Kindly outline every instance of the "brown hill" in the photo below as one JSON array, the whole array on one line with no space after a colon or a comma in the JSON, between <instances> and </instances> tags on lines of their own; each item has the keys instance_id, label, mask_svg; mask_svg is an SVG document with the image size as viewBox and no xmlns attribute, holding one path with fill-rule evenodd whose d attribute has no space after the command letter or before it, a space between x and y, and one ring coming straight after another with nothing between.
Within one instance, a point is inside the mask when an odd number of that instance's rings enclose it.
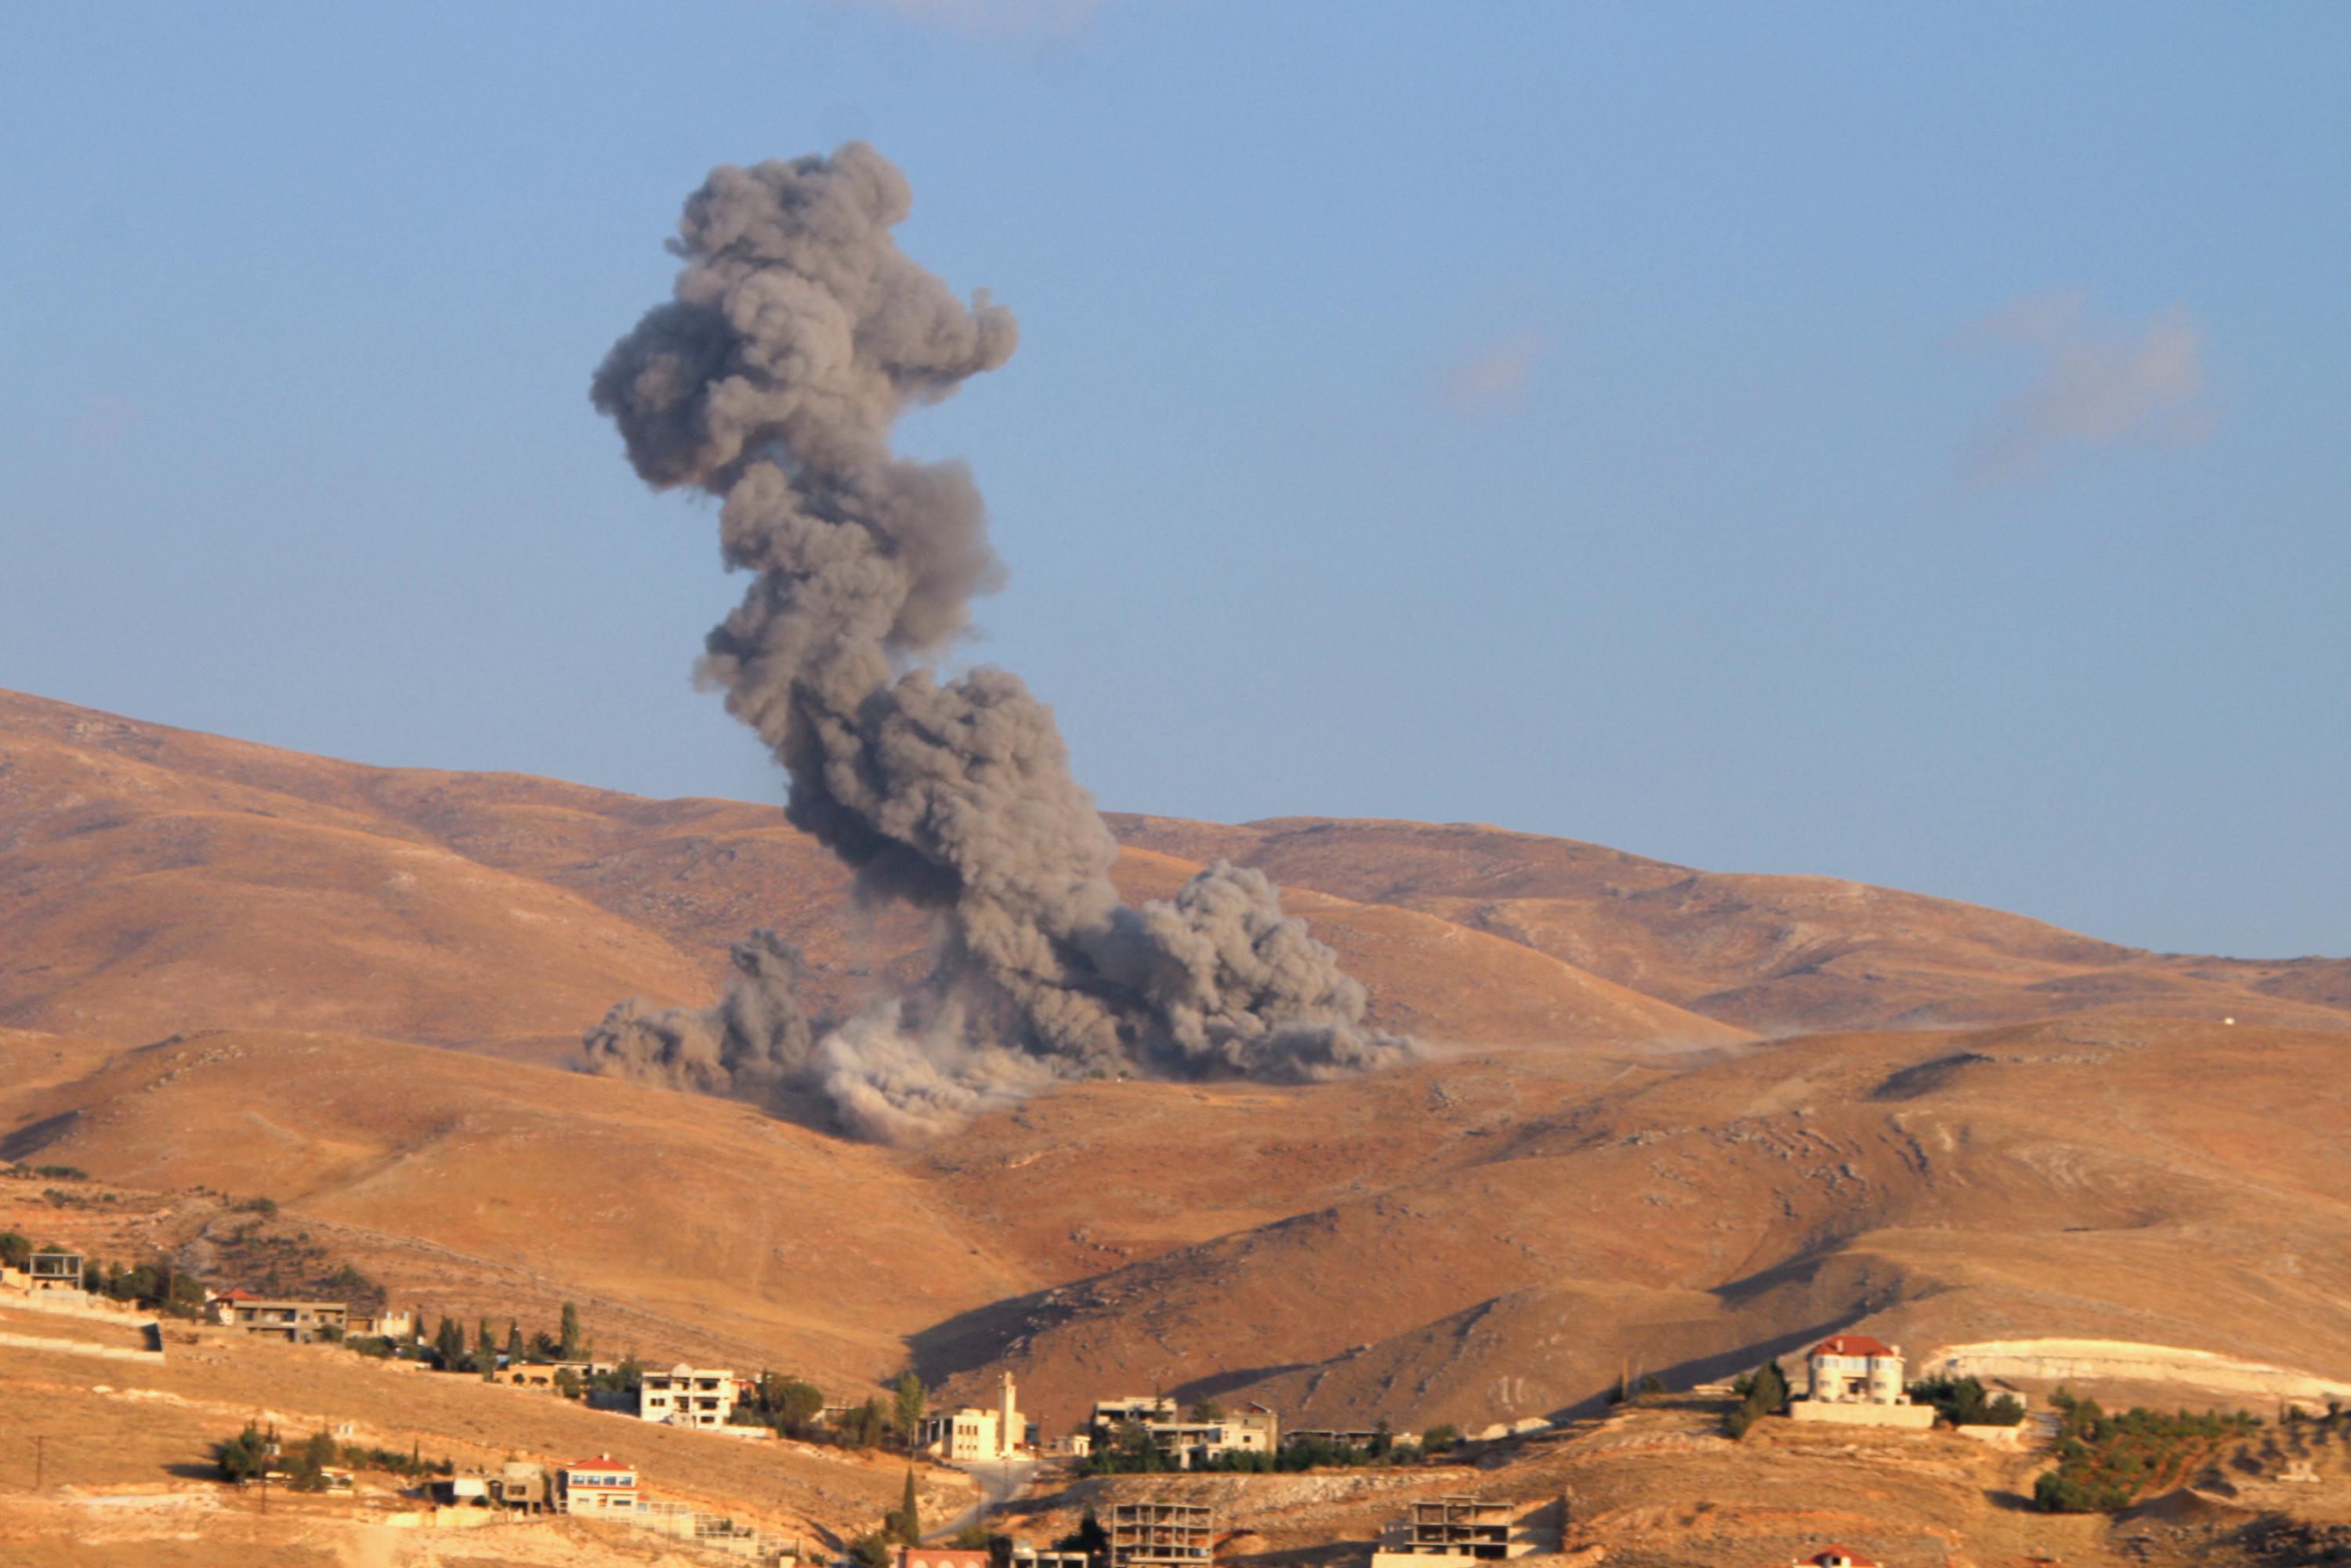
<instances>
[{"instance_id":1,"label":"brown hill","mask_svg":"<svg viewBox=\"0 0 2351 1568\"><path fill-rule=\"evenodd\" d=\"M529 1065L350 1036L225 1030L183 1036L115 1055L87 1077L7 1097L16 1133L0 1142L0 1158L78 1166L120 1186L175 1193L151 1227L155 1241L202 1261L206 1244L257 1223L196 1187L271 1198L288 1211L277 1232L302 1232L408 1300L463 1317L553 1324L565 1300L578 1301L608 1353L719 1354L749 1364L808 1368L862 1389L904 1364L903 1337L945 1316L1029 1287L1034 1277L873 1147L813 1132L735 1103Z\"/></svg>"},{"instance_id":2,"label":"brown hill","mask_svg":"<svg viewBox=\"0 0 2351 1568\"><path fill-rule=\"evenodd\" d=\"M657 802L537 779L368 768L118 718L21 695L0 694L0 1023L139 1041L182 1030L236 1027L316 1029L569 1061L583 1031L625 995L669 1002L706 999L724 973L726 947L756 925L774 925L810 952L816 1004L843 1009L925 961L926 927L911 913L857 908L846 873L771 808L707 800ZM1297 905L1374 987L1375 1020L1388 1027L1482 1040L1736 1039L1740 1032L1502 940L1412 912L1308 894ZM1144 851L1119 868L1130 897L1171 892L1196 865Z\"/></svg>"},{"instance_id":3,"label":"brown hill","mask_svg":"<svg viewBox=\"0 0 2351 1568\"><path fill-rule=\"evenodd\" d=\"M1484 1422L1594 1406L1627 1364L1661 1373L1674 1386L1725 1375L1855 1322L1911 1346L2055 1333L2194 1347L2351 1377L2351 1211L2335 1199L2347 1156L2321 1132L2346 1093L2340 1034L2145 1021L2072 1020L1971 1033L1814 1036L1726 1054L1602 1063L1537 1051L1457 1060L1274 1102L1093 1107L1070 1093L982 1124L932 1162L982 1216L1019 1215L1042 1232L1052 1191L1081 1169L1099 1200L1091 1238L1115 1267L916 1341L939 1371L1002 1358L1023 1369L1040 1399L1077 1402L1106 1382L1265 1399L1301 1421ZM1242 1222L1251 1197L1278 1193L1280 1216L1165 1250L1138 1247L1118 1219L1134 1203Z\"/></svg>"},{"instance_id":4,"label":"brown hill","mask_svg":"<svg viewBox=\"0 0 2351 1568\"><path fill-rule=\"evenodd\" d=\"M1980 906L1823 877L1707 873L1595 845L1474 825L1287 818L1232 827L1139 816L1113 817L1123 841L1199 860L1221 857L1259 866L1285 885L1316 889L1359 902L1396 904L1514 940L1649 995L1758 1032L1899 1026L1928 1027L2016 1021L2071 1012L2112 1012L2337 1027L2351 1021L2351 967L2340 960L2243 961L2147 954Z\"/></svg>"},{"instance_id":5,"label":"brown hill","mask_svg":"<svg viewBox=\"0 0 2351 1568\"><path fill-rule=\"evenodd\" d=\"M118 719L28 697L0 697L0 1156L70 1164L155 1197L131 1231L201 1264L252 1226L217 1191L277 1198L282 1225L437 1311L549 1321L561 1300L583 1301L606 1344L799 1368L847 1393L909 1361L966 1390L1009 1364L1056 1421L1096 1394L1166 1387L1266 1396L1299 1418L1488 1421L1588 1405L1627 1363L1695 1378L1859 1321L1911 1343L2065 1335L2178 1343L2351 1377L2340 1154L2314 1134L2341 1110L2344 963L2256 965L2143 955L1972 906L1817 879L1717 876L1497 829L1290 821L1235 828L1123 819L1129 895L1166 892L1208 855L1259 862L1373 989L1376 1019L1437 1045L1414 1069L1316 1087L1094 1082L1054 1090L921 1149L882 1152L734 1105L560 1071L612 999L707 998L729 942L756 923L779 925L811 952L819 1002L843 1007L925 961L918 919L852 908L846 877L768 807L642 800L541 779L365 768ZM1905 1025L1759 1043L1746 1030L1794 1018Z\"/></svg>"}]
</instances>

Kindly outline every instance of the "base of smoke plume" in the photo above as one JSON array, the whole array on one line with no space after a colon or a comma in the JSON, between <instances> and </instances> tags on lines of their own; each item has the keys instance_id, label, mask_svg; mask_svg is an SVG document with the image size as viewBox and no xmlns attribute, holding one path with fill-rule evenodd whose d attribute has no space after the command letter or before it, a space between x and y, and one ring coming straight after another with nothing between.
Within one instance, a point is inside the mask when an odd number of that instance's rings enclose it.
<instances>
[{"instance_id":1,"label":"base of smoke plume","mask_svg":"<svg viewBox=\"0 0 2351 1568\"><path fill-rule=\"evenodd\" d=\"M845 1020L819 1026L808 1058L795 1069L737 1073L721 1068L691 1042L711 1040L722 1030L725 1008L648 1009L634 998L616 1006L585 1040L582 1071L676 1090L744 1100L782 1118L879 1143L905 1144L953 1133L980 1114L1018 1102L1055 1084L1113 1076L1099 1070L1079 1071L1064 1061L963 1040L952 1018L920 1030L907 1029L902 1001L877 1002ZM1418 1061L1426 1052L1419 1042L1403 1037L1368 1036L1360 1067L1305 1066L1275 1081L1300 1083L1332 1081ZM1223 1078L1268 1082L1263 1074L1203 1071L1186 1075L1195 1082Z\"/></svg>"},{"instance_id":2,"label":"base of smoke plume","mask_svg":"<svg viewBox=\"0 0 2351 1568\"><path fill-rule=\"evenodd\" d=\"M1343 992L1338 1011L1307 1011L1253 1037L1242 1050L1228 1036L1217 1049L1180 1049L1166 1041L1113 1066L1003 1043L989 1034L1005 1009L986 1007L986 977L945 953L929 983L910 996L875 1001L844 1019L809 1019L795 997L804 957L773 933L763 929L734 946L734 974L720 1001L707 1009L649 1009L635 998L617 1005L583 1042L585 1071L752 1102L778 1115L879 1142L904 1143L949 1133L981 1113L1061 1082L1112 1076L1304 1083L1346 1078L1419 1059L1418 1042L1361 1029L1361 988ZM1218 887L1244 886L1259 907L1276 897L1260 875L1218 863L1194 879L1195 904ZM1325 963L1332 956L1293 920L1259 929L1253 946L1290 954L1307 941ZM1185 899L1120 913L1135 920L1170 919ZM1148 1019L1169 1010L1137 1000L1134 1011Z\"/></svg>"}]
</instances>

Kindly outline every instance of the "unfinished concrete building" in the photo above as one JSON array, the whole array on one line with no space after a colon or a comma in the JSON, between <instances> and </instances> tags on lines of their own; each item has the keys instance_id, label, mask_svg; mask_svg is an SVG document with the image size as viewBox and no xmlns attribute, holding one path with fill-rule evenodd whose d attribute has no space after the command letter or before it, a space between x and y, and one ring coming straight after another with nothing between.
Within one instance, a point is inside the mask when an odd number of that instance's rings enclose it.
<instances>
[{"instance_id":1,"label":"unfinished concrete building","mask_svg":"<svg viewBox=\"0 0 2351 1568\"><path fill-rule=\"evenodd\" d=\"M1200 1568L1213 1562L1214 1511L1205 1505L1172 1501L1146 1501L1113 1504L1108 1522L1109 1548L1108 1568Z\"/></svg>"},{"instance_id":2,"label":"unfinished concrete building","mask_svg":"<svg viewBox=\"0 0 2351 1568\"><path fill-rule=\"evenodd\" d=\"M1520 1505L1489 1501L1473 1495L1454 1494L1413 1502L1408 1516L1389 1524L1372 1557L1373 1568L1437 1568L1437 1563L1461 1564L1526 1555L1537 1549L1532 1531L1525 1527Z\"/></svg>"},{"instance_id":3,"label":"unfinished concrete building","mask_svg":"<svg viewBox=\"0 0 2351 1568\"><path fill-rule=\"evenodd\" d=\"M82 1253L44 1249L28 1257L24 1272L28 1291L34 1293L64 1292L80 1293L85 1290L87 1260Z\"/></svg>"}]
</instances>

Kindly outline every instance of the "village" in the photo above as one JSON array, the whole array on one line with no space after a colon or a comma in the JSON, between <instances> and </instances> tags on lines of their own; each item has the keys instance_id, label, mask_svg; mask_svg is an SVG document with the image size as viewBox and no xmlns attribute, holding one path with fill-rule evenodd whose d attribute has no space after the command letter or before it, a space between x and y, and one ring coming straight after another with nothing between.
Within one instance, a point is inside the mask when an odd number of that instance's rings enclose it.
<instances>
[{"instance_id":1,"label":"village","mask_svg":"<svg viewBox=\"0 0 2351 1568\"><path fill-rule=\"evenodd\" d=\"M109 1295L123 1276L62 1247L29 1249L14 1234L0 1239L0 1304L51 1314L142 1319L148 1350L92 1353L163 1358L167 1316L257 1344L336 1348L387 1364L543 1394L615 1418L611 1442L590 1455L519 1457L473 1468L355 1443L350 1423L313 1434L250 1423L213 1446L219 1480L267 1504L269 1492L349 1496L369 1470L390 1476L422 1527L463 1530L503 1519L561 1518L653 1532L710 1552L765 1563L824 1562L850 1568L1207 1568L1248 1542L1203 1494L1176 1488L1177 1479L1362 1472L1395 1479L1377 1536L1352 1542L1371 1568L1447 1568L1536 1555L1600 1563L1607 1549L1582 1536L1574 1496L1491 1496L1461 1487L1464 1466L1491 1469L1522 1446L1593 1425L1590 1420L1522 1419L1465 1431L1290 1427L1267 1405L1122 1393L1098 1398L1074 1429L1049 1434L1022 1410L1014 1376L1003 1372L989 1404L935 1407L911 1372L882 1396L840 1401L802 1379L705 1364L643 1365L585 1353L577 1314L567 1306L558 1331L528 1336L480 1321L471 1335L445 1315L429 1334L423 1312L151 1281L171 1311ZM1628 1370L1611 1405L1715 1410L1722 1438L1736 1442L1767 1421L1800 1430L1865 1429L1892 1440L1939 1435L2005 1452L2049 1456L2032 1503L2048 1511L2111 1511L2130 1494L2100 1495L2094 1443L2109 1418L2062 1389L2040 1406L2022 1390L1947 1375L1914 1380L1900 1347L1859 1333L1834 1333L1805 1347L1793 1380L1771 1358L1737 1381L1676 1390ZM657 1492L642 1479L622 1420L735 1444L786 1441L900 1454L907 1467L902 1502L861 1535L789 1537ZM1027 1502L1090 1478L1133 1478L1102 1506L1087 1505L1073 1528L1034 1540L1013 1531L1056 1516ZM2184 1413L2133 1429L2201 1454L2261 1425L2246 1414L2189 1417ZM977 1502L941 1526L924 1528L915 1469L961 1470L982 1482ZM1876 1558L1826 1540L1793 1562L1821 1568L1874 1568ZM2340 1410L2285 1408L2284 1419L2335 1419ZM1422 1492L1410 1480L1423 1469L1443 1479Z\"/></svg>"}]
</instances>

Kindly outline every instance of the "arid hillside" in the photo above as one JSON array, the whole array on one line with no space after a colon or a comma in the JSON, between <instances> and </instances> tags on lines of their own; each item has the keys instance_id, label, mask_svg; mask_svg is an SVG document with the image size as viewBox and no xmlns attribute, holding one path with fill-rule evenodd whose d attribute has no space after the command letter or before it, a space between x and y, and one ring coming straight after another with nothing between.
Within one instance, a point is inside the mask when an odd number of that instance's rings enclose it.
<instances>
[{"instance_id":1,"label":"arid hillside","mask_svg":"<svg viewBox=\"0 0 2351 1568\"><path fill-rule=\"evenodd\" d=\"M1428 1042L1415 1067L1320 1086L1095 1081L1053 1089L926 1145L892 1151L843 1140L822 1122L571 1071L580 1033L622 996L698 1002L714 993L729 941L765 923L808 948L818 1004L842 1009L925 963L929 933L906 912L856 908L847 877L768 806L637 799L543 779L367 768L0 695L0 1157L77 1166L128 1195L103 1240L227 1275L279 1231L434 1311L547 1321L565 1299L583 1302L606 1347L795 1369L851 1395L909 1364L964 1393L1012 1366L1053 1427L1097 1394L1165 1389L1263 1397L1309 1424L1485 1422L1589 1407L1627 1367L1685 1383L1747 1366L1828 1329L1858 1324L1912 1346L2087 1337L2224 1353L2351 1387L2351 1226L2338 1142L2351 1009L2341 960L2266 965L2145 955L1973 906L1818 879L1717 875L1483 827L1291 821L1237 828L1122 818L1128 895L1163 894L1217 855L1262 865L1372 990L1375 1019ZM101 1217L69 1207L47 1217L68 1236ZM222 1194L279 1205L265 1227Z\"/></svg>"},{"instance_id":2,"label":"arid hillside","mask_svg":"<svg viewBox=\"0 0 2351 1568\"><path fill-rule=\"evenodd\" d=\"M2340 1034L2142 1020L2073 1019L1972 1032L1816 1036L1717 1053L1599 1061L1531 1051L1457 1057L1310 1095L1236 1095L1217 1109L1165 1103L1136 1110L1061 1094L982 1124L927 1158L976 1213L1045 1244L1066 1207L1051 1196L1082 1176L1103 1200L1087 1237L1102 1258L1081 1281L917 1341L941 1371L1008 1356L1042 1397L1079 1402L1113 1367L1133 1385L1260 1399L1312 1426L1373 1418L1465 1424L1597 1408L1623 1370L1658 1372L1672 1387L1726 1376L1855 1323L1921 1354L1946 1343L2036 1335L2061 1322L2084 1337L2208 1349L2351 1383L2351 1157L2324 1132L2351 1093ZM1163 1250L1164 1213L1220 1215L1214 1236ZM1244 1225L1250 1197L1284 1193L1279 1212Z\"/></svg>"},{"instance_id":3,"label":"arid hillside","mask_svg":"<svg viewBox=\"0 0 2351 1568\"><path fill-rule=\"evenodd\" d=\"M813 1002L843 1010L925 958L930 938L919 916L856 904L847 873L772 808L712 800L653 801L538 779L368 768L131 721L26 696L0 693L0 1024L142 1043L178 1031L225 1027L317 1030L569 1062L583 1032L622 997L699 1002L716 990L729 945L758 925L778 928L810 954ZM1374 988L1375 1021L1392 1029L1494 1043L1677 1038L1725 1041L1744 1033L1511 942L1409 909L1303 891L1291 903ZM1118 872L1130 897L1171 892L1197 864L1139 849Z\"/></svg>"},{"instance_id":4,"label":"arid hillside","mask_svg":"<svg viewBox=\"0 0 2351 1568\"><path fill-rule=\"evenodd\" d=\"M1287 819L1231 827L1128 815L1113 819L1123 841L1196 860L1222 857L1260 867L1286 887L1312 888L1358 902L1396 904L1521 943L1656 998L1758 1031L1987 1024L2085 1011L2339 1026L2351 1004L2351 961L2309 958L2271 963L2152 954L2096 940L1993 909L1825 877L1708 873L1594 845L1471 824Z\"/></svg>"}]
</instances>

